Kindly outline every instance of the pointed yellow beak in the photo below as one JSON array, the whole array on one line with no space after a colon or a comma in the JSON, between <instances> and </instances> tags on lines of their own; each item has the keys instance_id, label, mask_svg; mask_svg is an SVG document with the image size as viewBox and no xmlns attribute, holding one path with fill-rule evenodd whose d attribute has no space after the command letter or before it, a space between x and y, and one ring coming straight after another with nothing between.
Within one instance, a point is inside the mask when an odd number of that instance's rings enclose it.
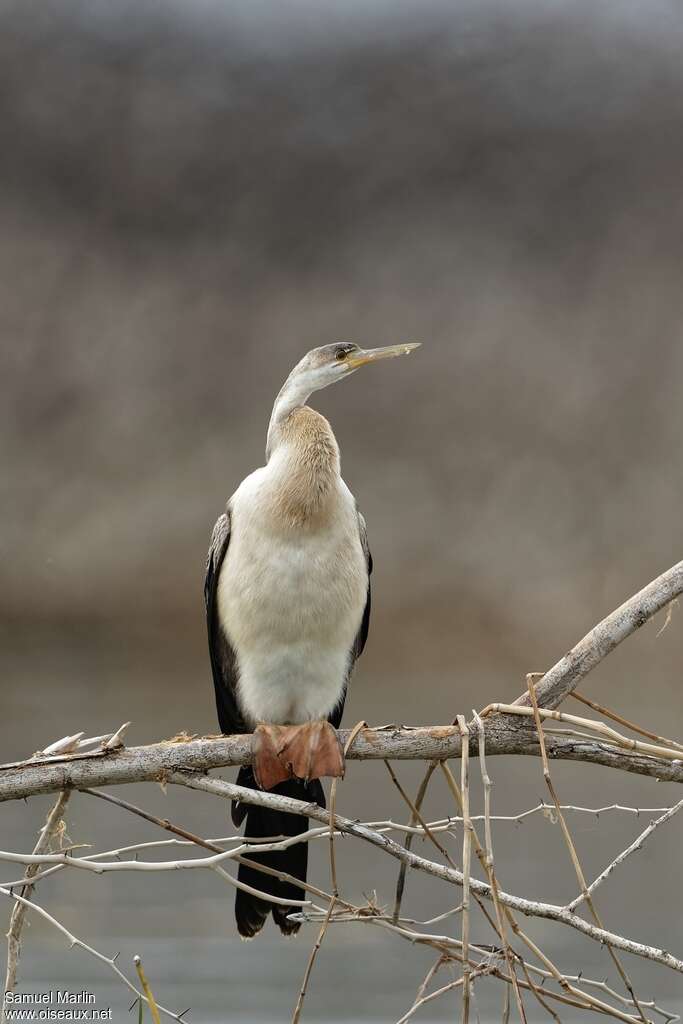
<instances>
[{"instance_id":1,"label":"pointed yellow beak","mask_svg":"<svg viewBox=\"0 0 683 1024\"><path fill-rule=\"evenodd\" d=\"M409 354L415 349L419 347L421 343L406 343L397 345L383 347L366 350L362 350L353 353L346 359L346 363L351 369L355 369L365 364L387 358Z\"/></svg>"}]
</instances>

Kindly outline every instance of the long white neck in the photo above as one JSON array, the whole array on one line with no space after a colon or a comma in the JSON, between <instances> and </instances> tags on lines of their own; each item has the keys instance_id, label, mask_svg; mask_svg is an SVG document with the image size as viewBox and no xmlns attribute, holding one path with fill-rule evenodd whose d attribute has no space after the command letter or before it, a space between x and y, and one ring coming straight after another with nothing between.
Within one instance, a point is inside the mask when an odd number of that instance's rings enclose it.
<instances>
[{"instance_id":1,"label":"long white neck","mask_svg":"<svg viewBox=\"0 0 683 1024\"><path fill-rule=\"evenodd\" d=\"M294 410L304 406L313 391L309 382L290 374L276 398L271 415L268 429L266 449L266 459L268 460L278 443L282 425Z\"/></svg>"},{"instance_id":2,"label":"long white neck","mask_svg":"<svg viewBox=\"0 0 683 1024\"><path fill-rule=\"evenodd\" d=\"M339 499L340 462L338 446L329 422L319 413L305 405L293 409L275 430L266 473L266 488L270 494L276 519L287 527L302 527L318 528L329 520Z\"/></svg>"}]
</instances>

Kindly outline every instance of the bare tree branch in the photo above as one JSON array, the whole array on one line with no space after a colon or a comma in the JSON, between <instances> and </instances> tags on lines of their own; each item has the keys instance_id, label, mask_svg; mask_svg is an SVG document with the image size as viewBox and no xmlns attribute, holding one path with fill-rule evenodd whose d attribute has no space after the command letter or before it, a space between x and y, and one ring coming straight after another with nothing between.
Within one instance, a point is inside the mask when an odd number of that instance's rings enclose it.
<instances>
[{"instance_id":1,"label":"bare tree branch","mask_svg":"<svg viewBox=\"0 0 683 1024\"><path fill-rule=\"evenodd\" d=\"M238 735L229 737L196 739L185 743L162 743L124 749L107 755L77 755L54 764L25 764L20 767L0 768L0 802L69 789L82 789L146 781L162 782L174 771L206 771L217 768L249 763L251 759L251 735ZM457 727L404 727L365 728L357 737L349 754L349 760L445 760L460 757L461 742ZM599 764L666 781L683 782L683 759L667 759L624 749L599 739L553 735L546 738L547 757ZM486 750L488 755L540 755L539 741L534 731L523 724L511 724L500 715L491 715L486 721ZM477 754L477 735L473 732L470 738L470 754ZM350 731L342 730L339 735L343 744L348 740Z\"/></svg>"},{"instance_id":2,"label":"bare tree branch","mask_svg":"<svg viewBox=\"0 0 683 1024\"><path fill-rule=\"evenodd\" d=\"M612 612L579 641L569 652L545 673L536 687L537 702L540 708L554 709L572 692L581 680L624 640L636 631L683 592L683 561L679 561ZM514 703L529 706L531 701L526 690Z\"/></svg>"},{"instance_id":3,"label":"bare tree branch","mask_svg":"<svg viewBox=\"0 0 683 1024\"><path fill-rule=\"evenodd\" d=\"M655 820L652 820L645 830L625 849L603 870L587 888L585 894L581 893L566 906L573 911L605 881L619 865L625 861L631 854L641 850L646 839L661 825L672 818L683 806L683 799Z\"/></svg>"},{"instance_id":4,"label":"bare tree branch","mask_svg":"<svg viewBox=\"0 0 683 1024\"><path fill-rule=\"evenodd\" d=\"M32 855L0 851L0 861L28 865L20 895L0 884L0 894L16 901L11 925L6 990L14 986L22 916L29 907L113 970L153 1011L155 1002L144 981L140 993L109 958L80 941L44 909L26 899L37 881L61 870L78 869L94 873L149 872L207 868L232 885L241 884L224 871L229 860L253 863L248 856L326 837L330 845L331 894L305 882L307 892L325 900L326 908L309 899L293 901L269 896L268 901L295 907L294 919L323 922L306 969L293 1019L299 1020L316 954L331 923L359 922L387 930L410 942L431 947L440 957L423 983L405 1021L423 1005L462 986L463 1022L477 1015L475 980L488 974L505 984L504 1022L510 1017L510 991L514 991L521 1021L527 1019L520 992L527 989L558 1024L560 1019L547 1000L609 1015L628 1024L646 1024L644 1007L674 1020L653 1001L639 1001L614 951L627 952L683 973L683 960L664 950L606 930L591 901L592 892L663 823L673 817L683 805L656 809L660 816L588 886L563 811L640 811L615 804L595 810L560 804L550 778L549 761L563 759L602 765L664 781L683 782L683 744L662 738L580 694L576 699L651 742L621 735L610 725L554 709L609 652L683 592L683 561L668 570L604 619L552 668L513 705L491 704L468 724L461 713L454 725L431 727L383 726L369 729L364 723L340 734L350 760L384 760L412 815L408 824L393 821L363 822L336 815L334 784L328 812L316 804L238 786L207 775L213 769L252 762L252 736L178 737L148 746L124 748L125 724L115 733L86 739L76 730L27 759L0 766L0 802L54 792L61 793ZM518 823L530 815L550 809L562 827L582 893L565 907L533 900L503 891L494 867L491 828L491 783L485 755L540 755L553 804L541 804L519 815L499 815L498 820ZM208 840L119 798L98 791L99 787L145 781L169 783L218 797L304 816L318 825L299 836ZM51 854L48 841L71 790L102 798L180 838L80 856L67 848ZM609 948L628 991L628 998L602 984L564 974L519 926L518 914L558 922ZM339 893L335 863L335 835L354 836L400 862L401 875L393 921L372 894L358 907ZM463 890L463 901L428 922L399 917L402 880L408 867ZM440 765L460 814L426 822L419 809L434 766ZM423 760L430 764L415 803L409 798L388 761ZM479 754L484 791L485 846L477 835L469 785L469 757ZM121 855L146 848L195 846L195 855L173 860L121 860ZM436 834L450 832L457 821L463 825L463 862L461 871ZM462 963L462 977L429 994L427 990L440 964ZM494 945L486 946L472 942L473 912L481 912L494 932ZM462 939L429 933L429 925L460 913ZM437 861L416 855L409 847L414 834L431 839ZM472 851L482 864L487 881L471 876ZM291 882L291 878L270 866L253 864L258 870ZM446 761L461 758L460 788ZM589 923L575 912L584 900L595 918ZM619 1008L585 990L586 986L600 988ZM564 725L562 729L541 726L548 717ZM517 950L522 942L531 955L527 962ZM406 836L404 847L392 838L394 831ZM544 981L560 986L560 992L542 986ZM185 1016L158 1008L178 1021ZM198 846L211 856L196 856ZM494 919L485 901L493 903Z\"/></svg>"},{"instance_id":5,"label":"bare tree branch","mask_svg":"<svg viewBox=\"0 0 683 1024\"><path fill-rule=\"evenodd\" d=\"M554 921L567 925L601 944L609 943L614 947L671 968L683 974L683 961L664 950L629 939L590 924L562 907L515 896L499 890L498 897L502 904L525 915ZM270 793L248 789L217 779L175 772L167 781L231 800L237 800L256 805L276 808L286 813L296 813L329 825L330 815L318 805ZM464 879L461 871L426 859L406 849L386 835L379 833L362 823L335 815L334 826L339 830L362 839L399 860L404 860L410 868L420 870L449 883L462 887ZM471 891L484 899L494 900L489 884L473 878L469 881Z\"/></svg>"}]
</instances>

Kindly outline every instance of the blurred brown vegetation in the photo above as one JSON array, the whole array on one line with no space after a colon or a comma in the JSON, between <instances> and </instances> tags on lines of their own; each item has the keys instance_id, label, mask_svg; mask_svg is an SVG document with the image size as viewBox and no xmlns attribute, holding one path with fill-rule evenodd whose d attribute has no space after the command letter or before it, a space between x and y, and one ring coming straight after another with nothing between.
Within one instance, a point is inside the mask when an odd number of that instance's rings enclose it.
<instances>
[{"instance_id":1,"label":"blurred brown vegetation","mask_svg":"<svg viewBox=\"0 0 683 1024\"><path fill-rule=\"evenodd\" d=\"M340 440L345 476L366 516L376 565L372 635L348 707L348 720L441 721L520 691L525 672L547 666L608 610L680 557L683 480L680 467L682 347L683 18L675 4L456 3L351 4L52 2L36 5L9 1L0 5L0 209L1 427L0 525L3 761L79 728L101 732L133 717L132 742L215 726L201 614L203 565L209 531L226 498L245 474L261 462L271 401L292 364L310 347L340 339L372 345L419 339L424 347L411 359L370 369L316 397ZM660 639L652 626L601 669L594 695L670 734L683 726L680 701L681 631L676 614ZM660 803L665 792L638 781L636 793ZM347 793L371 801L354 768ZM567 768L566 777L589 787L588 775ZM34 828L17 808L18 836ZM518 775L536 779L537 764Z\"/></svg>"}]
</instances>

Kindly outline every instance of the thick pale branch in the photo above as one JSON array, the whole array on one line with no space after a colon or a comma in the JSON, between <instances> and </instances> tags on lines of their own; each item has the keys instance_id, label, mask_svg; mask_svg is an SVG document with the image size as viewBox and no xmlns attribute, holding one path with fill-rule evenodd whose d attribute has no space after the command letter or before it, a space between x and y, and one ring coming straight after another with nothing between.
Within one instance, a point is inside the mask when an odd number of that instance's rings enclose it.
<instances>
[{"instance_id":1,"label":"thick pale branch","mask_svg":"<svg viewBox=\"0 0 683 1024\"><path fill-rule=\"evenodd\" d=\"M240 765L251 762L251 739L250 735L161 743L146 747L58 755L0 767L0 802L68 788L82 788L142 781L161 781L168 772L185 769L203 771L230 765ZM683 592L683 561L676 564L611 613L543 676L536 688L538 707L554 709L609 652ZM410 759L441 760L460 756L460 735L456 726L412 729L392 727L362 730L355 738L347 756L352 759ZM656 756L627 756L607 744L548 736L548 756L604 764L669 781L683 781L683 764L675 759L666 767ZM486 723L486 746L489 754L539 754L538 742L531 731L501 721L493 715ZM528 692L516 700L518 704L529 704ZM476 737L472 736L469 751L476 752ZM344 732L341 742L346 743L352 736Z\"/></svg>"},{"instance_id":2,"label":"thick pale branch","mask_svg":"<svg viewBox=\"0 0 683 1024\"><path fill-rule=\"evenodd\" d=\"M180 770L203 771L248 763L251 759L251 735L237 735L228 737L199 739L181 743L159 743L147 746L126 748L103 756L64 758L55 763L26 764L0 770L0 802L69 789L80 789L147 781L163 782L171 772ZM356 737L347 757L352 760L443 760L460 757L461 742L457 727L363 729ZM669 760L625 751L608 743L597 740L548 736L546 742L548 757L599 764L667 781L683 782L683 760ZM488 755L540 755L538 739L531 729L501 721L502 716L491 716L486 725L486 750ZM473 733L470 739L470 754L477 754L477 737ZM349 731L340 731L340 738L344 744L349 736Z\"/></svg>"},{"instance_id":3,"label":"thick pale branch","mask_svg":"<svg viewBox=\"0 0 683 1024\"><path fill-rule=\"evenodd\" d=\"M536 687L537 702L540 708L554 709L573 691L580 681L616 647L683 592L683 560L655 579L612 612L579 641L566 655L546 672ZM530 706L529 695L526 690L514 703Z\"/></svg>"}]
</instances>

